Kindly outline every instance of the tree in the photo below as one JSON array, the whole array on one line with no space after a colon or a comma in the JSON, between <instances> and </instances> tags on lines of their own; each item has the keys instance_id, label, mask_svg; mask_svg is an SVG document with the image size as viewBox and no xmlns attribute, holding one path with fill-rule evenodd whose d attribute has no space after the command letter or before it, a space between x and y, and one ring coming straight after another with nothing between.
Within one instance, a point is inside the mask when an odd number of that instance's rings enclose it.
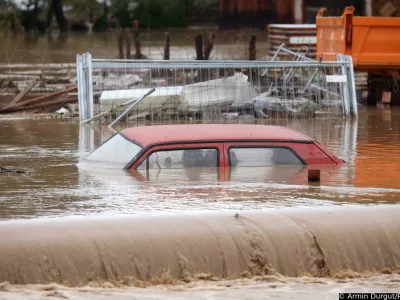
<instances>
[{"instance_id":1,"label":"tree","mask_svg":"<svg viewBox=\"0 0 400 300\"><path fill-rule=\"evenodd\" d=\"M60 30L62 32L67 32L68 30L68 23L64 15L63 9L62 0L51 0L54 13L55 16Z\"/></svg>"},{"instance_id":2,"label":"tree","mask_svg":"<svg viewBox=\"0 0 400 300\"><path fill-rule=\"evenodd\" d=\"M45 32L46 29L46 25L43 19L42 14L46 10L47 0L25 0L22 7L21 11L21 15L22 23L26 31L41 32Z\"/></svg>"},{"instance_id":3,"label":"tree","mask_svg":"<svg viewBox=\"0 0 400 300\"><path fill-rule=\"evenodd\" d=\"M12 3L7 1L4 1L0 0L0 33L8 34L13 33L23 32L23 27L21 24L21 20L20 13L16 6Z\"/></svg>"}]
</instances>

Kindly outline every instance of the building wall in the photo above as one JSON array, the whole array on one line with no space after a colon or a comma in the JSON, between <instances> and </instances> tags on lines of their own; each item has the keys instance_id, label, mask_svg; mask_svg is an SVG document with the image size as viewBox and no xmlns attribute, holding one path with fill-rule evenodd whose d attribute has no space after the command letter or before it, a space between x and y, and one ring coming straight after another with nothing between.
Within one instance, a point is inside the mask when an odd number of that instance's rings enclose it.
<instances>
[{"instance_id":1,"label":"building wall","mask_svg":"<svg viewBox=\"0 0 400 300\"><path fill-rule=\"evenodd\" d=\"M275 23L289 23L293 21L293 0L220 0L220 27L231 27L254 26L264 27L266 24Z\"/></svg>"},{"instance_id":2,"label":"building wall","mask_svg":"<svg viewBox=\"0 0 400 300\"><path fill-rule=\"evenodd\" d=\"M263 27L268 24L275 23L315 23L315 18L319 8L323 7L327 8L327 14L333 16L341 16L343 9L347 6L355 6L355 15L363 16L367 15L380 16L400 16L400 0L220 0L220 27L229 27L256 26Z\"/></svg>"}]
</instances>

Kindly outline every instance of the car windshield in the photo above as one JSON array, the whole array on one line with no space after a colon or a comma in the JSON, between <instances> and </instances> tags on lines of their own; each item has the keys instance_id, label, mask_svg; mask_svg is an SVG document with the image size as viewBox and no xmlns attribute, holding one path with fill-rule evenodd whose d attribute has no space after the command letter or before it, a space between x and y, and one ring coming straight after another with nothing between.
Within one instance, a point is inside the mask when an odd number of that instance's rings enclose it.
<instances>
[{"instance_id":1,"label":"car windshield","mask_svg":"<svg viewBox=\"0 0 400 300\"><path fill-rule=\"evenodd\" d=\"M120 134L116 134L99 147L84 158L84 162L92 162L99 163L105 165L109 165L113 167L119 167L123 168L139 153L142 148L136 144L130 141Z\"/></svg>"}]
</instances>

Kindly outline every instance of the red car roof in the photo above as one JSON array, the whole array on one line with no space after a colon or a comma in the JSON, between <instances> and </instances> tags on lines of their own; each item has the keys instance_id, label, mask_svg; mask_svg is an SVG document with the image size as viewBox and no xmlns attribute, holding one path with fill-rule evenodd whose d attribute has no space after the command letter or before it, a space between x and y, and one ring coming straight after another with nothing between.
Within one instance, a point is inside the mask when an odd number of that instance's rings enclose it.
<instances>
[{"instance_id":1,"label":"red car roof","mask_svg":"<svg viewBox=\"0 0 400 300\"><path fill-rule=\"evenodd\" d=\"M187 125L162 125L152 126L134 127L123 130L122 133L130 139L146 147L152 144L162 143L181 142L214 141L214 142L223 141L241 140L243 141L270 140L291 141L310 142L311 138L297 131L285 127L268 125L229 124L191 124Z\"/></svg>"}]
</instances>

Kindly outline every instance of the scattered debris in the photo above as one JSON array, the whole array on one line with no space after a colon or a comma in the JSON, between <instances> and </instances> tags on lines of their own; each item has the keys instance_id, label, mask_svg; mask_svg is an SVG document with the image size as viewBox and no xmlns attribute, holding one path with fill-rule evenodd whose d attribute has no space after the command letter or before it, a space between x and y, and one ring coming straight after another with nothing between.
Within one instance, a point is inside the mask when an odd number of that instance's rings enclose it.
<instances>
[{"instance_id":1,"label":"scattered debris","mask_svg":"<svg viewBox=\"0 0 400 300\"><path fill-rule=\"evenodd\" d=\"M64 107L61 108L54 113L58 114L63 115L69 115L73 113L68 109Z\"/></svg>"},{"instance_id":2,"label":"scattered debris","mask_svg":"<svg viewBox=\"0 0 400 300\"><path fill-rule=\"evenodd\" d=\"M28 172L20 170L14 170L5 168L0 166L0 174L2 173L6 173L10 175L13 174L29 174Z\"/></svg>"},{"instance_id":3,"label":"scattered debris","mask_svg":"<svg viewBox=\"0 0 400 300\"><path fill-rule=\"evenodd\" d=\"M15 105L27 94L28 94L31 89L38 83L38 79L34 79L36 80L32 80L28 85L7 105L7 107L11 107Z\"/></svg>"},{"instance_id":4,"label":"scattered debris","mask_svg":"<svg viewBox=\"0 0 400 300\"><path fill-rule=\"evenodd\" d=\"M241 72L237 72L232 76L209 80L193 84L190 84L183 86L181 96L183 105L193 108L201 108L208 105L219 105L227 103L232 103L232 105L236 107L242 105L249 100L257 96L256 90L252 83L248 81L248 76Z\"/></svg>"},{"instance_id":5,"label":"scattered debris","mask_svg":"<svg viewBox=\"0 0 400 300\"><path fill-rule=\"evenodd\" d=\"M30 99L29 100L21 101L24 96L28 93L29 89L27 89L22 92L15 98L6 107L0 108L0 114L5 114L23 111L30 111L34 110L37 112L54 112L64 105L68 103L77 103L78 101L77 97L69 97L68 93L77 91L77 86L75 86L70 88L61 90L55 92ZM28 86L33 86L33 83Z\"/></svg>"}]
</instances>

